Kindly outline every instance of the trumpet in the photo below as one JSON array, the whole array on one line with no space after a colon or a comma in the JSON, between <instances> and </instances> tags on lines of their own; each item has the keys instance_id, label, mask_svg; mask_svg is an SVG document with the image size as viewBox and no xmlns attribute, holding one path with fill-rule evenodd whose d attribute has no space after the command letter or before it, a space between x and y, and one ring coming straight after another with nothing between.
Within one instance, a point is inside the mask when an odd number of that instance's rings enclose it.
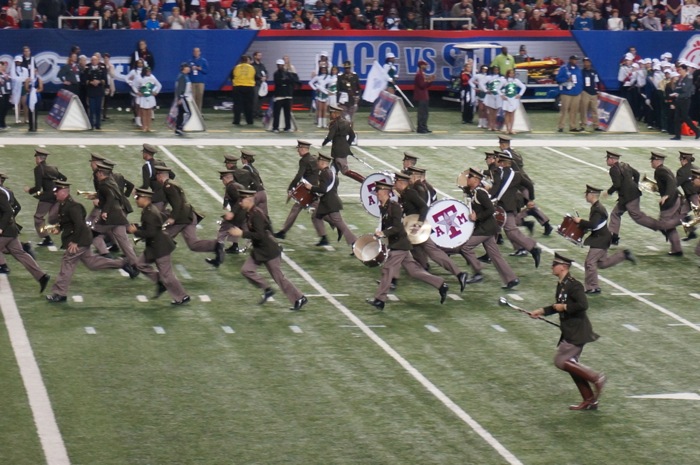
<instances>
[{"instance_id":1,"label":"trumpet","mask_svg":"<svg viewBox=\"0 0 700 465\"><path fill-rule=\"evenodd\" d=\"M77 195L81 195L86 198L88 199L92 199L96 198L97 194L97 192L93 191L89 191L77 190Z\"/></svg>"},{"instance_id":2,"label":"trumpet","mask_svg":"<svg viewBox=\"0 0 700 465\"><path fill-rule=\"evenodd\" d=\"M43 193L43 189L38 190L40 191L35 192L32 196L38 199Z\"/></svg>"},{"instance_id":3,"label":"trumpet","mask_svg":"<svg viewBox=\"0 0 700 465\"><path fill-rule=\"evenodd\" d=\"M640 189L653 194L658 194L659 190L656 181L648 178L645 174L640 182L639 180L639 185Z\"/></svg>"},{"instance_id":4,"label":"trumpet","mask_svg":"<svg viewBox=\"0 0 700 465\"><path fill-rule=\"evenodd\" d=\"M60 231L60 225L58 224L46 224L42 226L41 226L39 231L41 233L58 234Z\"/></svg>"},{"instance_id":5,"label":"trumpet","mask_svg":"<svg viewBox=\"0 0 700 465\"><path fill-rule=\"evenodd\" d=\"M695 205L691 203L690 205L694 216L690 221L684 222L682 220L681 224L683 228L686 235L689 235L695 227L696 225L700 224L700 205Z\"/></svg>"}]
</instances>

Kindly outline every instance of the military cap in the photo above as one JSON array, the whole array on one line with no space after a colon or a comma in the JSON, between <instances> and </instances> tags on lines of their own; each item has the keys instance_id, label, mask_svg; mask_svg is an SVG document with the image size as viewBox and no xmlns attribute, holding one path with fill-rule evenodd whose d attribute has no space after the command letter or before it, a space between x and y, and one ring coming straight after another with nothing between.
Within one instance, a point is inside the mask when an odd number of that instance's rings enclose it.
<instances>
[{"instance_id":1,"label":"military cap","mask_svg":"<svg viewBox=\"0 0 700 465\"><path fill-rule=\"evenodd\" d=\"M402 172L395 172L394 175L395 181L410 181L410 176Z\"/></svg>"},{"instance_id":2,"label":"military cap","mask_svg":"<svg viewBox=\"0 0 700 465\"><path fill-rule=\"evenodd\" d=\"M99 161L96 165L97 170L102 171L106 171L111 172L113 167L114 166L110 165L100 162Z\"/></svg>"},{"instance_id":3,"label":"military cap","mask_svg":"<svg viewBox=\"0 0 700 465\"><path fill-rule=\"evenodd\" d=\"M318 152L318 160L329 162L333 161L331 156L321 152Z\"/></svg>"},{"instance_id":4,"label":"military cap","mask_svg":"<svg viewBox=\"0 0 700 465\"><path fill-rule=\"evenodd\" d=\"M95 161L99 162L105 160L105 158L104 156L94 152L89 153L91 157L90 161Z\"/></svg>"},{"instance_id":5,"label":"military cap","mask_svg":"<svg viewBox=\"0 0 700 465\"><path fill-rule=\"evenodd\" d=\"M37 147L36 149L35 147L35 152L34 156L46 156L50 155L50 153L47 149L39 147Z\"/></svg>"},{"instance_id":6,"label":"military cap","mask_svg":"<svg viewBox=\"0 0 700 465\"><path fill-rule=\"evenodd\" d=\"M622 156L619 154L614 152L608 151L606 151L606 158L611 158L618 159Z\"/></svg>"},{"instance_id":7,"label":"military cap","mask_svg":"<svg viewBox=\"0 0 700 465\"><path fill-rule=\"evenodd\" d=\"M586 184L586 189L585 193L587 194L591 193L596 194L600 194L603 190L604 189L597 188Z\"/></svg>"},{"instance_id":8,"label":"military cap","mask_svg":"<svg viewBox=\"0 0 700 465\"><path fill-rule=\"evenodd\" d=\"M162 165L156 165L154 168L156 172L157 173L161 172L165 172L169 173L172 172L172 168Z\"/></svg>"},{"instance_id":9,"label":"military cap","mask_svg":"<svg viewBox=\"0 0 700 465\"><path fill-rule=\"evenodd\" d=\"M485 159L492 158L497 158L497 157L496 153L492 152L485 152Z\"/></svg>"},{"instance_id":10,"label":"military cap","mask_svg":"<svg viewBox=\"0 0 700 465\"><path fill-rule=\"evenodd\" d=\"M224 162L227 163L235 163L240 159L237 156L229 154L225 154L224 157Z\"/></svg>"},{"instance_id":11,"label":"military cap","mask_svg":"<svg viewBox=\"0 0 700 465\"><path fill-rule=\"evenodd\" d=\"M682 152L679 152L679 158L682 159L686 159L692 162L693 161L695 161L694 155L692 153L684 152L680 151Z\"/></svg>"},{"instance_id":12,"label":"military cap","mask_svg":"<svg viewBox=\"0 0 700 465\"><path fill-rule=\"evenodd\" d=\"M66 181L56 180L54 182L54 188L53 190L55 191L66 188L69 188L71 184Z\"/></svg>"},{"instance_id":13,"label":"military cap","mask_svg":"<svg viewBox=\"0 0 700 465\"><path fill-rule=\"evenodd\" d=\"M115 165L116 167L116 162L106 158L105 158L100 162L103 164L111 167L112 169Z\"/></svg>"},{"instance_id":14,"label":"military cap","mask_svg":"<svg viewBox=\"0 0 700 465\"><path fill-rule=\"evenodd\" d=\"M393 189L393 185L389 183L381 181L379 181L375 183L375 189L376 191L383 190L387 190L391 191Z\"/></svg>"},{"instance_id":15,"label":"military cap","mask_svg":"<svg viewBox=\"0 0 700 465\"><path fill-rule=\"evenodd\" d=\"M403 160L412 160L417 162L417 161L419 158L413 153L409 151L405 151Z\"/></svg>"},{"instance_id":16,"label":"military cap","mask_svg":"<svg viewBox=\"0 0 700 465\"><path fill-rule=\"evenodd\" d=\"M241 149L242 158L248 159L250 160L254 160L256 153L249 149Z\"/></svg>"},{"instance_id":17,"label":"military cap","mask_svg":"<svg viewBox=\"0 0 700 465\"><path fill-rule=\"evenodd\" d=\"M693 169L691 170L692 178L696 178L700 177L700 169Z\"/></svg>"},{"instance_id":18,"label":"military cap","mask_svg":"<svg viewBox=\"0 0 700 465\"><path fill-rule=\"evenodd\" d=\"M0 179L5 180L3 179L8 179L8 176L4 173L0 172Z\"/></svg>"},{"instance_id":19,"label":"military cap","mask_svg":"<svg viewBox=\"0 0 700 465\"><path fill-rule=\"evenodd\" d=\"M312 144L313 143L303 140L297 140L297 148L302 147L310 147Z\"/></svg>"},{"instance_id":20,"label":"military cap","mask_svg":"<svg viewBox=\"0 0 700 465\"><path fill-rule=\"evenodd\" d=\"M469 176L472 177L476 177L480 179L483 179L483 173L480 171L470 167L468 171L469 171Z\"/></svg>"},{"instance_id":21,"label":"military cap","mask_svg":"<svg viewBox=\"0 0 700 465\"><path fill-rule=\"evenodd\" d=\"M412 175L417 174L421 174L421 175L426 173L426 169L415 167L410 167L406 170Z\"/></svg>"},{"instance_id":22,"label":"military cap","mask_svg":"<svg viewBox=\"0 0 700 465\"><path fill-rule=\"evenodd\" d=\"M350 60L346 60L343 65L344 67L349 68L347 67L352 67L352 62Z\"/></svg>"},{"instance_id":23,"label":"military cap","mask_svg":"<svg viewBox=\"0 0 700 465\"><path fill-rule=\"evenodd\" d=\"M329 105L329 110L333 112L342 112L342 109L337 106L333 105Z\"/></svg>"},{"instance_id":24,"label":"military cap","mask_svg":"<svg viewBox=\"0 0 700 465\"><path fill-rule=\"evenodd\" d=\"M564 264L562 265L570 266L574 261L574 260L567 258L563 256L558 253L555 253L555 256L553 260L552 266L559 264Z\"/></svg>"},{"instance_id":25,"label":"military cap","mask_svg":"<svg viewBox=\"0 0 700 465\"><path fill-rule=\"evenodd\" d=\"M512 139L511 137L504 135L499 135L498 137L499 143L505 143L510 144L510 143Z\"/></svg>"},{"instance_id":26,"label":"military cap","mask_svg":"<svg viewBox=\"0 0 700 465\"><path fill-rule=\"evenodd\" d=\"M144 145L143 143L143 152L147 152L151 154L154 154L158 152L158 151L153 145L145 143Z\"/></svg>"},{"instance_id":27,"label":"military cap","mask_svg":"<svg viewBox=\"0 0 700 465\"><path fill-rule=\"evenodd\" d=\"M659 160L664 161L666 157L666 155L660 154L656 152L651 152L651 155L650 160Z\"/></svg>"},{"instance_id":28,"label":"military cap","mask_svg":"<svg viewBox=\"0 0 700 465\"><path fill-rule=\"evenodd\" d=\"M241 189L238 191L241 198L247 198L252 197L256 194L256 190Z\"/></svg>"},{"instance_id":29,"label":"military cap","mask_svg":"<svg viewBox=\"0 0 700 465\"><path fill-rule=\"evenodd\" d=\"M235 170L219 170L220 178L221 179L225 176L230 174L232 177L235 172Z\"/></svg>"},{"instance_id":30,"label":"military cap","mask_svg":"<svg viewBox=\"0 0 700 465\"><path fill-rule=\"evenodd\" d=\"M499 162L501 160L512 160L513 158L511 154L510 153L502 152L494 152L494 154L499 158Z\"/></svg>"},{"instance_id":31,"label":"military cap","mask_svg":"<svg viewBox=\"0 0 700 465\"><path fill-rule=\"evenodd\" d=\"M135 196L138 197L152 197L153 195L153 191L149 188L136 188L135 191Z\"/></svg>"}]
</instances>

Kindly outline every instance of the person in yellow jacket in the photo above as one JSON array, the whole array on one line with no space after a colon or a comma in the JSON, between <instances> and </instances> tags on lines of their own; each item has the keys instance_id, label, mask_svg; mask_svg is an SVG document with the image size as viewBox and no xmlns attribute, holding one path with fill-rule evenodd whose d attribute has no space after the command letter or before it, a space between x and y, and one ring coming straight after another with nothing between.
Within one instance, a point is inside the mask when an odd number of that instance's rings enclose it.
<instances>
[{"instance_id":1,"label":"person in yellow jacket","mask_svg":"<svg viewBox=\"0 0 700 465\"><path fill-rule=\"evenodd\" d=\"M233 87L233 125L240 125L241 113L245 115L246 122L249 126L253 124L253 107L255 91L255 69L250 63L249 56L243 55L240 59L239 63L232 69L230 77Z\"/></svg>"}]
</instances>

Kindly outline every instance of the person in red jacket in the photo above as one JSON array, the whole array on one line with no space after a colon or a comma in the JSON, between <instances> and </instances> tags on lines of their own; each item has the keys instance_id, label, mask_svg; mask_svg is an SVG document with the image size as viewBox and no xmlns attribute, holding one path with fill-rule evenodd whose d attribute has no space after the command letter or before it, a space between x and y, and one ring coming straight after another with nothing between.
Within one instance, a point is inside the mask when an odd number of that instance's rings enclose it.
<instances>
[{"instance_id":1,"label":"person in red jacket","mask_svg":"<svg viewBox=\"0 0 700 465\"><path fill-rule=\"evenodd\" d=\"M337 17L333 15L329 8L320 19L320 23L323 30L338 30L342 29L340 22Z\"/></svg>"},{"instance_id":2,"label":"person in red jacket","mask_svg":"<svg viewBox=\"0 0 700 465\"><path fill-rule=\"evenodd\" d=\"M424 73L429 63L423 60L419 60L418 65L419 69L414 78L414 89L413 96L417 106L417 133L431 133L427 125L429 113L429 94L428 89L434 80L434 76L428 76Z\"/></svg>"}]
</instances>

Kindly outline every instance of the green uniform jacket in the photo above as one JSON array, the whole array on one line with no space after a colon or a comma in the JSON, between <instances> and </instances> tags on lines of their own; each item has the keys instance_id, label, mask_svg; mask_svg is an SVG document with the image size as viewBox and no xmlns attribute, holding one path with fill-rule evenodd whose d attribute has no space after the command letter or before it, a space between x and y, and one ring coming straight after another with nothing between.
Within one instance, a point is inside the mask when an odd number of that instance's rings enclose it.
<instances>
[{"instance_id":1,"label":"green uniform jacket","mask_svg":"<svg viewBox=\"0 0 700 465\"><path fill-rule=\"evenodd\" d=\"M62 245L63 249L67 248L68 244L72 242L81 247L88 247L91 245L93 238L92 230L88 227L85 221L86 217L86 212L83 205L73 200L72 197L68 197L64 202L60 203L58 214L58 224L60 225Z\"/></svg>"},{"instance_id":2,"label":"green uniform jacket","mask_svg":"<svg viewBox=\"0 0 700 465\"><path fill-rule=\"evenodd\" d=\"M559 314L561 326L561 337L560 342L563 340L575 345L582 345L596 340L600 337L593 332L591 324L587 316L588 301L582 284L576 280L568 273L563 280L557 284L555 296L557 303L563 303L567 305L567 310L563 312L557 312L550 306L544 307L545 315Z\"/></svg>"},{"instance_id":3,"label":"green uniform jacket","mask_svg":"<svg viewBox=\"0 0 700 465\"><path fill-rule=\"evenodd\" d=\"M611 243L612 237L607 225L608 214L604 206L598 200L590 207L589 219L580 221L579 226L584 230L590 230L591 234L585 239L584 244L592 248L603 249L609 249Z\"/></svg>"},{"instance_id":4,"label":"green uniform jacket","mask_svg":"<svg viewBox=\"0 0 700 465\"><path fill-rule=\"evenodd\" d=\"M388 246L390 250L413 250L402 222L403 214L403 209L399 203L390 200L384 205L380 204L381 226L381 231L388 240Z\"/></svg>"},{"instance_id":5,"label":"green uniform jacket","mask_svg":"<svg viewBox=\"0 0 700 465\"><path fill-rule=\"evenodd\" d=\"M150 204L142 210L141 220L141 224L139 228L134 234L134 236L145 240L145 246L144 255L147 262L151 263L158 259L171 254L176 248L175 242L170 237L162 228L162 224L165 222L166 218L153 204Z\"/></svg>"},{"instance_id":6,"label":"green uniform jacket","mask_svg":"<svg viewBox=\"0 0 700 465\"><path fill-rule=\"evenodd\" d=\"M247 220L248 230L243 232L242 238L251 239L252 248L251 257L258 263L263 263L278 257L281 255L281 250L279 245L275 240L272 234L271 223L262 210L256 207L250 210L247 215Z\"/></svg>"}]
</instances>

